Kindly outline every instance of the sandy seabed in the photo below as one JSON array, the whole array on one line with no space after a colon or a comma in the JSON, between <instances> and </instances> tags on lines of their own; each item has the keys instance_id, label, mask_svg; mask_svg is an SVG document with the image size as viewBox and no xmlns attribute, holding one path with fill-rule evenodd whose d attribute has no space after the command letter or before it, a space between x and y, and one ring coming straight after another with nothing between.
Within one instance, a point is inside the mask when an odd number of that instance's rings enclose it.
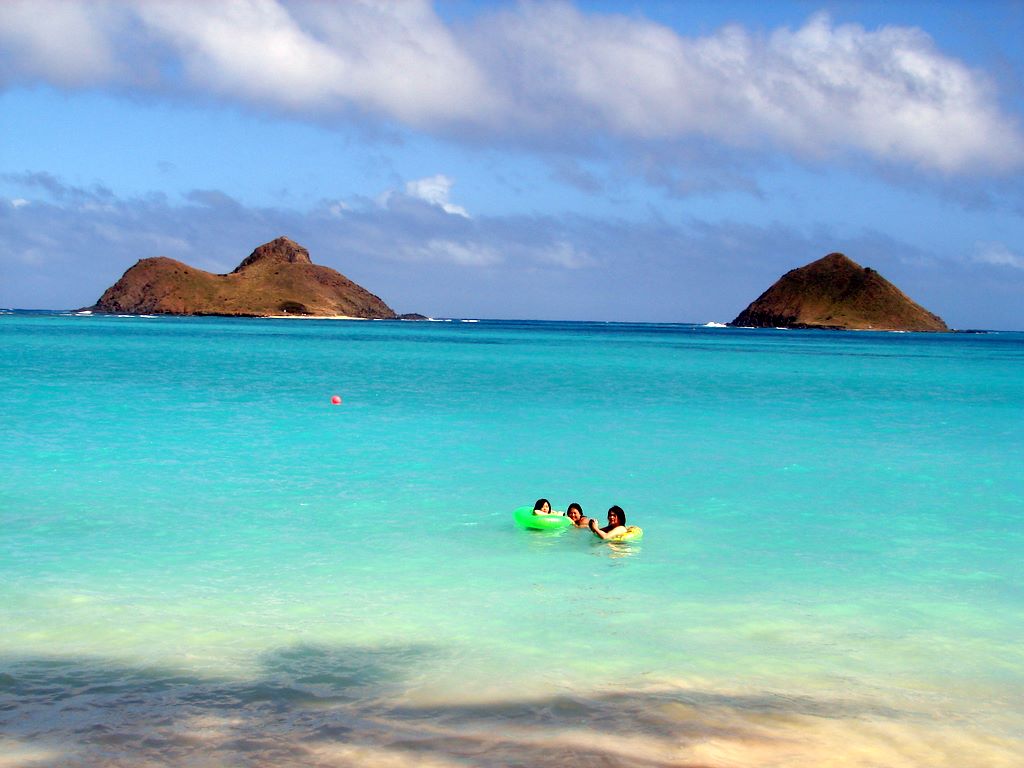
<instances>
[{"instance_id":1,"label":"sandy seabed","mask_svg":"<svg viewBox=\"0 0 1024 768\"><path fill-rule=\"evenodd\" d=\"M12 670L0 688L0 768L160 766L361 766L449 768L472 766L595 766L717 768L817 768L834 765L849 768L1020 768L1024 754L1024 737L1011 737L1012 725L991 712L984 721L950 712L922 711L912 698L901 704L767 692L751 693L712 691L706 687L663 685L629 691L599 690L516 700L429 698L414 689L377 696L373 690L288 684L284 681L205 681L148 670L72 669L57 663L48 669Z\"/></svg>"}]
</instances>

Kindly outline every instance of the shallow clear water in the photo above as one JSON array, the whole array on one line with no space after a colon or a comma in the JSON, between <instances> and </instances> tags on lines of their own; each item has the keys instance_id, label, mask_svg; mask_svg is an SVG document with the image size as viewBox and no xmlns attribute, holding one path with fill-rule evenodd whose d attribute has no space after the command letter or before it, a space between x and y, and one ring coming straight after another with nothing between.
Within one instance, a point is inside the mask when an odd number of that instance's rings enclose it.
<instances>
[{"instance_id":1,"label":"shallow clear water","mask_svg":"<svg viewBox=\"0 0 1024 768\"><path fill-rule=\"evenodd\" d=\"M1024 334L944 335L808 332L588 323L421 323L74 316L0 314L0 723L0 765L510 765L907 766L1020 765L1024 757L1024 474ZM515 528L510 512L541 495L599 517L616 503L646 532L640 543L607 546L581 530L539 534Z\"/></svg>"}]
</instances>

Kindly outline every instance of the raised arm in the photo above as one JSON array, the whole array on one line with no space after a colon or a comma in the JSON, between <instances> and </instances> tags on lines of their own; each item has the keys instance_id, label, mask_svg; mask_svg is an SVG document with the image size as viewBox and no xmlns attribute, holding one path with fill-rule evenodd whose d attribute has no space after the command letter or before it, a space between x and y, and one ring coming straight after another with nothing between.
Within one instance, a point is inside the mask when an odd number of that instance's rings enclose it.
<instances>
[{"instance_id":1,"label":"raised arm","mask_svg":"<svg viewBox=\"0 0 1024 768\"><path fill-rule=\"evenodd\" d=\"M614 538L627 532L627 528L621 525L617 526L606 532L600 528L595 520L591 519L589 523L590 530L596 535L602 539Z\"/></svg>"}]
</instances>

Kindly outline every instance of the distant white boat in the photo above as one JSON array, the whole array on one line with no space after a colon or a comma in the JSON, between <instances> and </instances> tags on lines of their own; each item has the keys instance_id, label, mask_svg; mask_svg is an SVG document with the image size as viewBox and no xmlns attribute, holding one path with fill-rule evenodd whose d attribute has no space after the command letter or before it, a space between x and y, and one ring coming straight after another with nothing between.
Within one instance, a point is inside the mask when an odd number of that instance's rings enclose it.
<instances>
[{"instance_id":1,"label":"distant white boat","mask_svg":"<svg viewBox=\"0 0 1024 768\"><path fill-rule=\"evenodd\" d=\"M712 321L707 323L702 327L715 328L722 328L729 327L725 324Z\"/></svg>"},{"instance_id":2,"label":"distant white boat","mask_svg":"<svg viewBox=\"0 0 1024 768\"><path fill-rule=\"evenodd\" d=\"M76 313L73 313L79 316L89 316L93 314L93 312L89 310L84 310Z\"/></svg>"}]
</instances>

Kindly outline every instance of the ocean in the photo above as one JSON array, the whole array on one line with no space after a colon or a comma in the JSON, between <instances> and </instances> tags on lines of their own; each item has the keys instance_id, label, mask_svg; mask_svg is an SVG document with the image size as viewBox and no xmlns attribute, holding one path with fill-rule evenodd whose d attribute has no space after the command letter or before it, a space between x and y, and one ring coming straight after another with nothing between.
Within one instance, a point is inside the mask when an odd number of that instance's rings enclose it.
<instances>
[{"instance_id":1,"label":"ocean","mask_svg":"<svg viewBox=\"0 0 1024 768\"><path fill-rule=\"evenodd\" d=\"M89 316L5 311L0 328L0 766L687 766L1020 767L1024 753L1024 333L920 334L737 329L694 325L502 321L417 322ZM511 512L542 497L561 510L574 500L598 520L616 503L645 534L638 542L608 545L585 531L537 532L515 527Z\"/></svg>"}]
</instances>

